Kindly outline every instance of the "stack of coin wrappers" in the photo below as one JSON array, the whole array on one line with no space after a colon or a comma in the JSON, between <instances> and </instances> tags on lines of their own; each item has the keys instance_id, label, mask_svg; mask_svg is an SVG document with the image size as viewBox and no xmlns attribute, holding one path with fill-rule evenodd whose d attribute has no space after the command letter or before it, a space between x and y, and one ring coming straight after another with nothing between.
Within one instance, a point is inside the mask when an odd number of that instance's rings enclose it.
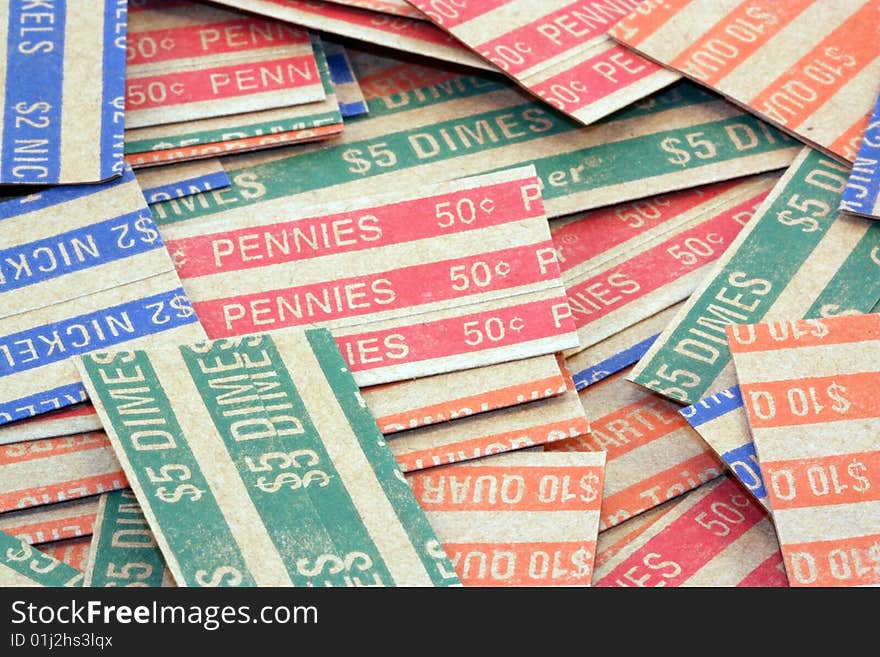
<instances>
[{"instance_id":1,"label":"stack of coin wrappers","mask_svg":"<svg viewBox=\"0 0 880 657\"><path fill-rule=\"evenodd\" d=\"M0 3L0 338L0 586L840 587L880 584L880 0L106 0Z\"/></svg>"}]
</instances>

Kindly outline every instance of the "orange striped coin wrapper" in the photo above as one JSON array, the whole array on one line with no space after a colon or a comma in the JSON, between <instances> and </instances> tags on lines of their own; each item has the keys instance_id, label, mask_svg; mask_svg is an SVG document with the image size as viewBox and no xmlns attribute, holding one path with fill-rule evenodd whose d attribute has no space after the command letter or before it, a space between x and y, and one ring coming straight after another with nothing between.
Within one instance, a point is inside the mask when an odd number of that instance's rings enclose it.
<instances>
[{"instance_id":1,"label":"orange striped coin wrapper","mask_svg":"<svg viewBox=\"0 0 880 657\"><path fill-rule=\"evenodd\" d=\"M449 556L464 586L589 586L592 577L603 482L604 453L564 453L518 452L435 468L406 476L414 493Z\"/></svg>"},{"instance_id":2,"label":"orange striped coin wrapper","mask_svg":"<svg viewBox=\"0 0 880 657\"><path fill-rule=\"evenodd\" d=\"M127 167L125 174L112 181L95 185L53 187L37 194L0 202L0 215L5 239L0 254L0 387L0 425L84 401L86 393L70 359L76 354L121 345L202 340L204 333L189 302L131 169Z\"/></svg>"},{"instance_id":3,"label":"orange striped coin wrapper","mask_svg":"<svg viewBox=\"0 0 880 657\"><path fill-rule=\"evenodd\" d=\"M741 230L778 179L776 174L763 174L646 199L561 220L551 225L553 240L560 255L560 265L579 338L579 346L565 353L569 356L669 307L690 295Z\"/></svg>"},{"instance_id":4,"label":"orange striped coin wrapper","mask_svg":"<svg viewBox=\"0 0 880 657\"><path fill-rule=\"evenodd\" d=\"M327 329L292 330L157 350L88 354L76 362L166 563L179 586L351 586L362 584L393 586L444 586L458 584L457 576L400 471Z\"/></svg>"},{"instance_id":5,"label":"orange striped coin wrapper","mask_svg":"<svg viewBox=\"0 0 880 657\"><path fill-rule=\"evenodd\" d=\"M611 29L609 34L634 50L709 87L802 140L842 160L854 161L853 141L861 134L875 102L880 66L880 4L877 0L790 0L773 3L755 0L649 0Z\"/></svg>"},{"instance_id":6,"label":"orange striped coin wrapper","mask_svg":"<svg viewBox=\"0 0 880 657\"><path fill-rule=\"evenodd\" d=\"M737 384L725 333L726 326L797 317L815 317L870 311L880 298L880 223L837 212L850 169L814 149L804 148L726 251L720 257L675 318L630 373L631 380L669 398L689 404Z\"/></svg>"},{"instance_id":7,"label":"orange striped coin wrapper","mask_svg":"<svg viewBox=\"0 0 880 657\"><path fill-rule=\"evenodd\" d=\"M433 0L410 0L411 4L423 11L427 17L544 101L587 125L676 81L679 75L637 55L608 37L608 29L639 6L639 0L595 3L566 0L459 0L455 2L437 2Z\"/></svg>"},{"instance_id":8,"label":"orange striped coin wrapper","mask_svg":"<svg viewBox=\"0 0 880 657\"><path fill-rule=\"evenodd\" d=\"M360 391L384 435L434 424L560 395L571 387L569 374L557 356L544 355L503 363L364 388ZM99 430L103 427L94 407L88 402L0 426L0 445Z\"/></svg>"},{"instance_id":9,"label":"orange striped coin wrapper","mask_svg":"<svg viewBox=\"0 0 880 657\"><path fill-rule=\"evenodd\" d=\"M125 477L104 431L17 443L0 447L0 513L88 496L123 487L126 483Z\"/></svg>"},{"instance_id":10,"label":"orange striped coin wrapper","mask_svg":"<svg viewBox=\"0 0 880 657\"><path fill-rule=\"evenodd\" d=\"M676 500L667 511L616 548L612 556L596 566L592 585L599 587L780 587L788 585L780 551L773 526L766 512L737 482L725 475Z\"/></svg>"},{"instance_id":11,"label":"orange striped coin wrapper","mask_svg":"<svg viewBox=\"0 0 880 657\"><path fill-rule=\"evenodd\" d=\"M579 399L590 422L590 432L574 438L548 444L545 451L606 452L605 488L602 503L600 529L605 529L687 492L719 476L725 468L709 447L678 413L678 406L658 395L650 393L626 380L627 368L579 392Z\"/></svg>"},{"instance_id":12,"label":"orange striped coin wrapper","mask_svg":"<svg viewBox=\"0 0 880 657\"><path fill-rule=\"evenodd\" d=\"M127 129L125 133L125 159L132 167L139 168L263 149L280 145L322 140L341 133L343 126L338 101L331 78L321 39L313 34L309 34L324 95L323 100L275 109L270 109L141 128Z\"/></svg>"},{"instance_id":13,"label":"orange striped coin wrapper","mask_svg":"<svg viewBox=\"0 0 880 657\"><path fill-rule=\"evenodd\" d=\"M729 341L754 442L790 579L792 586L877 586L880 582L880 422L880 314L873 313L811 320L794 320L727 327Z\"/></svg>"},{"instance_id":14,"label":"orange striped coin wrapper","mask_svg":"<svg viewBox=\"0 0 880 657\"><path fill-rule=\"evenodd\" d=\"M6 533L0 532L0 586L9 587L82 587L83 576L82 572Z\"/></svg>"},{"instance_id":15,"label":"orange striped coin wrapper","mask_svg":"<svg viewBox=\"0 0 880 657\"><path fill-rule=\"evenodd\" d=\"M590 431L590 424L573 389L550 399L532 402L439 424L400 432L387 437L388 445L404 473L446 464L457 463L490 455L550 444L556 441L582 436Z\"/></svg>"},{"instance_id":16,"label":"orange striped coin wrapper","mask_svg":"<svg viewBox=\"0 0 880 657\"><path fill-rule=\"evenodd\" d=\"M197 3L171 7L149 2L130 16L126 49L126 128L137 128L289 106L317 101L325 97L308 34L305 30L280 22L215 8Z\"/></svg>"},{"instance_id":17,"label":"orange striped coin wrapper","mask_svg":"<svg viewBox=\"0 0 880 657\"><path fill-rule=\"evenodd\" d=\"M125 57L127 18L127 0L100 0L86 4L72 0L57 0L50 2L20 1L0 3L0 61L4 65L0 89L0 184L31 184L46 185L92 183L113 178L123 173L123 132L125 121Z\"/></svg>"},{"instance_id":18,"label":"orange striped coin wrapper","mask_svg":"<svg viewBox=\"0 0 880 657\"><path fill-rule=\"evenodd\" d=\"M91 536L83 536L55 541L42 545L40 549L49 556L79 571L84 571L88 559L92 538Z\"/></svg>"},{"instance_id":19,"label":"orange striped coin wrapper","mask_svg":"<svg viewBox=\"0 0 880 657\"><path fill-rule=\"evenodd\" d=\"M495 67L470 51L453 38L427 21L331 2L323 2L316 0L217 0L221 4L318 30L406 52L473 67L494 70Z\"/></svg>"},{"instance_id":20,"label":"orange striped coin wrapper","mask_svg":"<svg viewBox=\"0 0 880 657\"><path fill-rule=\"evenodd\" d=\"M201 322L212 339L293 326L320 326L330 328L359 386L366 386L551 353L575 346L577 340L533 168L523 168L421 187L403 195L369 197L318 206L298 206L285 197L264 203L261 214L236 206L208 222L191 222L165 227L164 238Z\"/></svg>"},{"instance_id":21,"label":"orange striped coin wrapper","mask_svg":"<svg viewBox=\"0 0 880 657\"><path fill-rule=\"evenodd\" d=\"M52 504L29 508L0 514L0 530L21 539L30 544L40 544L72 538L91 535L97 510L99 495Z\"/></svg>"}]
</instances>

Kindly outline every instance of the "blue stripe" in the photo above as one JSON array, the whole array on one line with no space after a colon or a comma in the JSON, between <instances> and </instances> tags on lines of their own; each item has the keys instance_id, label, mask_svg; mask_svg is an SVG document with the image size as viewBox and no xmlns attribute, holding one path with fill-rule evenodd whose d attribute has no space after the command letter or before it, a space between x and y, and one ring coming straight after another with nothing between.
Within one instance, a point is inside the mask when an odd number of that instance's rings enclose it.
<instances>
[{"instance_id":1,"label":"blue stripe","mask_svg":"<svg viewBox=\"0 0 880 657\"><path fill-rule=\"evenodd\" d=\"M659 333L632 346L593 366L573 375L573 380L577 391L579 391L638 362L644 355L659 336Z\"/></svg>"},{"instance_id":2,"label":"blue stripe","mask_svg":"<svg viewBox=\"0 0 880 657\"><path fill-rule=\"evenodd\" d=\"M124 119L127 19L127 0L105 0L103 34L104 44L102 64L101 138L100 149L101 179L106 179L124 172ZM116 14L117 8L122 9L118 19Z\"/></svg>"},{"instance_id":3,"label":"blue stripe","mask_svg":"<svg viewBox=\"0 0 880 657\"><path fill-rule=\"evenodd\" d=\"M0 251L0 293L23 288L31 285L163 247L163 243L155 223L146 209L130 213L101 222L12 247Z\"/></svg>"},{"instance_id":4,"label":"blue stripe","mask_svg":"<svg viewBox=\"0 0 880 657\"><path fill-rule=\"evenodd\" d=\"M147 201L150 204L183 197L207 191L229 187L231 182L226 171L219 171L188 179L148 188L142 190Z\"/></svg>"},{"instance_id":5,"label":"blue stripe","mask_svg":"<svg viewBox=\"0 0 880 657\"><path fill-rule=\"evenodd\" d=\"M356 82L348 65L344 53L326 54L326 58L333 84L344 84Z\"/></svg>"},{"instance_id":6,"label":"blue stripe","mask_svg":"<svg viewBox=\"0 0 880 657\"><path fill-rule=\"evenodd\" d=\"M743 406L743 402L739 386L737 385L703 399L692 405L683 408L678 411L688 422L694 428Z\"/></svg>"},{"instance_id":7,"label":"blue stripe","mask_svg":"<svg viewBox=\"0 0 880 657\"><path fill-rule=\"evenodd\" d=\"M115 185L123 185L136 179L130 167L126 167L122 177L106 183L83 185L68 185L50 188L37 194L19 197L0 203L0 220L18 216L82 198L104 190L110 189Z\"/></svg>"},{"instance_id":8,"label":"blue stripe","mask_svg":"<svg viewBox=\"0 0 880 657\"><path fill-rule=\"evenodd\" d=\"M31 183L52 183L59 181L60 167L64 45L66 10L65 3L55 3L52 11L38 6L26 11L27 3L20 1L10 3L6 69L6 92L0 174L0 182ZM50 28L46 31L27 31L27 28ZM46 15L53 17L51 23Z\"/></svg>"},{"instance_id":9,"label":"blue stripe","mask_svg":"<svg viewBox=\"0 0 880 657\"><path fill-rule=\"evenodd\" d=\"M75 383L57 387L4 403L0 405L0 425L13 421L27 418L64 407L83 402L87 400L87 393L82 383Z\"/></svg>"},{"instance_id":10,"label":"blue stripe","mask_svg":"<svg viewBox=\"0 0 880 657\"><path fill-rule=\"evenodd\" d=\"M878 98L867 132L863 138L858 153L856 163L842 197L841 206L858 212L873 213L880 191L880 143L878 127L880 123L880 98ZM866 177L871 178L869 182L856 179ZM860 165L865 168L865 172L860 172ZM861 192L865 193L864 197L860 197Z\"/></svg>"},{"instance_id":11,"label":"blue stripe","mask_svg":"<svg viewBox=\"0 0 880 657\"><path fill-rule=\"evenodd\" d=\"M358 102L350 103L338 102L340 113L343 118L349 118L363 115L368 113L368 108L365 102L361 101L356 101Z\"/></svg>"},{"instance_id":12,"label":"blue stripe","mask_svg":"<svg viewBox=\"0 0 880 657\"><path fill-rule=\"evenodd\" d=\"M0 377L34 369L84 353L105 349L144 336L183 326L198 321L182 288L177 288L154 296L139 299L53 323L32 328L0 338Z\"/></svg>"},{"instance_id":13,"label":"blue stripe","mask_svg":"<svg viewBox=\"0 0 880 657\"><path fill-rule=\"evenodd\" d=\"M759 499L764 500L767 495L754 444L751 441L746 444L722 454L722 458L742 483Z\"/></svg>"}]
</instances>

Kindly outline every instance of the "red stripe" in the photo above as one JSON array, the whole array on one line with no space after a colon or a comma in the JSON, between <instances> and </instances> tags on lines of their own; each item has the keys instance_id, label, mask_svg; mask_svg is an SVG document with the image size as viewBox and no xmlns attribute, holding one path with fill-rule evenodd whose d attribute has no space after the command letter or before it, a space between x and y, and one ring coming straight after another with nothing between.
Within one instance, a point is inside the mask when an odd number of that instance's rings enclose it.
<instances>
[{"instance_id":1,"label":"red stripe","mask_svg":"<svg viewBox=\"0 0 880 657\"><path fill-rule=\"evenodd\" d=\"M501 183L333 214L200 235L165 242L169 252L174 254L179 276L184 279L224 272L235 271L343 253L351 253L451 234L457 234L544 216L544 204L529 193L538 185L537 179L531 177Z\"/></svg>"},{"instance_id":2,"label":"red stripe","mask_svg":"<svg viewBox=\"0 0 880 657\"><path fill-rule=\"evenodd\" d=\"M49 459L66 454L99 449L111 449L109 440L103 431L99 431L75 435L19 442L0 448L0 465L5 465L29 461Z\"/></svg>"},{"instance_id":3,"label":"red stripe","mask_svg":"<svg viewBox=\"0 0 880 657\"><path fill-rule=\"evenodd\" d=\"M94 523L96 518L95 514L85 514L87 515L74 516L13 527L5 527L3 531L31 544L37 544L91 534L93 530Z\"/></svg>"},{"instance_id":4,"label":"red stripe","mask_svg":"<svg viewBox=\"0 0 880 657\"><path fill-rule=\"evenodd\" d=\"M116 472L90 477L86 477L50 486L42 486L0 495L0 512L4 512L85 497L119 489L128 486L124 473L121 469Z\"/></svg>"},{"instance_id":5,"label":"red stripe","mask_svg":"<svg viewBox=\"0 0 880 657\"><path fill-rule=\"evenodd\" d=\"M450 30L457 26L486 14L497 8L510 4L511 0L411 0L411 3L424 13L431 20L446 29Z\"/></svg>"},{"instance_id":6,"label":"red stripe","mask_svg":"<svg viewBox=\"0 0 880 657\"><path fill-rule=\"evenodd\" d=\"M416 309L422 305L494 292L518 288L558 279L559 273L552 244L548 241L491 253L403 267L388 271L211 300L192 304L198 317L208 333L245 333L285 326L303 325L406 309Z\"/></svg>"},{"instance_id":7,"label":"red stripe","mask_svg":"<svg viewBox=\"0 0 880 657\"><path fill-rule=\"evenodd\" d=\"M263 61L256 63L240 63L191 71L183 71L126 79L126 106L129 111L143 110L161 107L169 107L196 102L223 99L321 84L314 56L310 54Z\"/></svg>"},{"instance_id":8,"label":"red stripe","mask_svg":"<svg viewBox=\"0 0 880 657\"><path fill-rule=\"evenodd\" d=\"M769 557L737 584L737 587L788 587L789 583L784 568L782 554L778 550Z\"/></svg>"}]
</instances>

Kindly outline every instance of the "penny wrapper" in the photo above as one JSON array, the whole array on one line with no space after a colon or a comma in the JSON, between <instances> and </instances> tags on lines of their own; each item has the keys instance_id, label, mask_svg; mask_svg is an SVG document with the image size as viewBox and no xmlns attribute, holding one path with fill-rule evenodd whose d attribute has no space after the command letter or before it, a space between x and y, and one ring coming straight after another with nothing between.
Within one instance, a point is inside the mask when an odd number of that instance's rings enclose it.
<instances>
[{"instance_id":1,"label":"penny wrapper","mask_svg":"<svg viewBox=\"0 0 880 657\"><path fill-rule=\"evenodd\" d=\"M82 587L83 573L17 538L0 531L0 586L9 587Z\"/></svg>"},{"instance_id":2,"label":"penny wrapper","mask_svg":"<svg viewBox=\"0 0 880 657\"><path fill-rule=\"evenodd\" d=\"M560 253L560 265L579 338L579 346L565 355L588 347L688 297L737 235L778 179L777 174L763 174L612 207L553 223L564 225L552 227L554 243Z\"/></svg>"},{"instance_id":3,"label":"penny wrapper","mask_svg":"<svg viewBox=\"0 0 880 657\"><path fill-rule=\"evenodd\" d=\"M108 183L71 187L59 187L0 203L0 219L6 239L0 254L0 360L0 424L84 401L84 390L70 359L74 355L122 344L169 343L200 340L204 335L179 280L131 168L124 175Z\"/></svg>"},{"instance_id":4,"label":"penny wrapper","mask_svg":"<svg viewBox=\"0 0 880 657\"><path fill-rule=\"evenodd\" d=\"M226 159L222 161L233 182L231 189L191 197L187 203L171 201L152 208L159 224L187 221L284 197L298 205L318 204L342 198L413 189L432 182L531 165L535 166L548 216L556 217L588 209L787 167L800 149L793 139L749 115L719 97L688 82L675 85L594 124L586 127L532 98L502 78L424 67L386 58L350 53L357 77L369 105L369 116L348 123L342 138L331 143L281 149Z\"/></svg>"},{"instance_id":5,"label":"penny wrapper","mask_svg":"<svg viewBox=\"0 0 880 657\"><path fill-rule=\"evenodd\" d=\"M422 20L426 20L426 16L407 2L406 0L327 0L330 2L350 7L364 9L382 13Z\"/></svg>"},{"instance_id":6,"label":"penny wrapper","mask_svg":"<svg viewBox=\"0 0 880 657\"><path fill-rule=\"evenodd\" d=\"M773 4L756 0L649 0L611 29L609 34L634 50L707 86L782 129L840 159L852 161L852 143L864 129L865 116L870 113L877 94L880 71L880 3L876 0L843 0L835 3L822 0L790 0Z\"/></svg>"},{"instance_id":7,"label":"penny wrapper","mask_svg":"<svg viewBox=\"0 0 880 657\"><path fill-rule=\"evenodd\" d=\"M325 329L279 331L274 334L208 342L178 348L86 355L77 364L174 580L181 586L312 586L369 584L407 586L458 585L454 571L378 430L332 338Z\"/></svg>"},{"instance_id":8,"label":"penny wrapper","mask_svg":"<svg viewBox=\"0 0 880 657\"><path fill-rule=\"evenodd\" d=\"M837 213L850 169L811 149L804 149L678 314L633 370L630 380L687 405L736 384L725 334L726 325L781 318L829 316L849 312L868 312L880 298L880 225L873 221Z\"/></svg>"},{"instance_id":9,"label":"penny wrapper","mask_svg":"<svg viewBox=\"0 0 880 657\"><path fill-rule=\"evenodd\" d=\"M84 578L83 587L123 587L127 586L148 587L175 586L155 539L132 491L127 489L101 495L87 563L83 565Z\"/></svg>"},{"instance_id":10,"label":"penny wrapper","mask_svg":"<svg viewBox=\"0 0 880 657\"><path fill-rule=\"evenodd\" d=\"M0 2L0 55L3 71L0 90L0 184L51 184L95 183L123 173L123 132L125 117L125 57L127 17L126 0L100 0L85 8L81 3L60 0L53 2Z\"/></svg>"},{"instance_id":11,"label":"penny wrapper","mask_svg":"<svg viewBox=\"0 0 880 657\"><path fill-rule=\"evenodd\" d=\"M179 198L202 192L228 187L232 183L217 157L193 162L186 162L142 169L137 172L136 178L148 204Z\"/></svg>"},{"instance_id":12,"label":"penny wrapper","mask_svg":"<svg viewBox=\"0 0 880 657\"><path fill-rule=\"evenodd\" d=\"M595 567L593 586L604 587L781 587L788 585L778 543L773 526L765 510L736 482L725 475L676 500L670 508L622 546L617 546L616 553Z\"/></svg>"},{"instance_id":13,"label":"penny wrapper","mask_svg":"<svg viewBox=\"0 0 880 657\"><path fill-rule=\"evenodd\" d=\"M309 36L305 30L285 23L228 11L198 3L164 6L159 2L148 2L131 15L128 26L126 68L126 127L130 129L285 107L323 100L324 94Z\"/></svg>"},{"instance_id":14,"label":"penny wrapper","mask_svg":"<svg viewBox=\"0 0 880 657\"><path fill-rule=\"evenodd\" d=\"M59 503L28 508L18 511L13 511L0 514L0 531L13 535L30 544L42 544L78 537L91 536L98 505L98 495Z\"/></svg>"},{"instance_id":15,"label":"penny wrapper","mask_svg":"<svg viewBox=\"0 0 880 657\"><path fill-rule=\"evenodd\" d=\"M265 202L258 214L248 207L234 207L207 222L190 222L163 228L166 243L202 324L211 339L295 326L320 326L330 328L359 386L366 386L551 353L575 346L577 341L533 168L523 168L427 186L390 197L369 197L318 206L300 206L286 197Z\"/></svg>"},{"instance_id":16,"label":"penny wrapper","mask_svg":"<svg viewBox=\"0 0 880 657\"><path fill-rule=\"evenodd\" d=\"M62 562L78 571L84 571L88 559L92 536L82 536L80 537L70 538L43 544L40 549L49 556Z\"/></svg>"},{"instance_id":17,"label":"penny wrapper","mask_svg":"<svg viewBox=\"0 0 880 657\"><path fill-rule=\"evenodd\" d=\"M349 5L348 3L324 2L317 0L216 0L221 4L255 13L309 28L419 55L435 58L443 61L491 70L495 67L470 51L455 39L427 21Z\"/></svg>"},{"instance_id":18,"label":"penny wrapper","mask_svg":"<svg viewBox=\"0 0 880 657\"><path fill-rule=\"evenodd\" d=\"M877 586L880 582L880 409L877 392L880 387L880 313L817 319L791 320L728 327L728 337L747 415L791 584L795 586Z\"/></svg>"},{"instance_id":19,"label":"penny wrapper","mask_svg":"<svg viewBox=\"0 0 880 657\"><path fill-rule=\"evenodd\" d=\"M880 169L878 165L880 161L880 96L868 123L865 127L861 143L851 171L847 186L842 197L840 208L842 211L874 219L880 219Z\"/></svg>"},{"instance_id":20,"label":"penny wrapper","mask_svg":"<svg viewBox=\"0 0 880 657\"><path fill-rule=\"evenodd\" d=\"M617 21L639 6L639 0L624 0L591 7L588 3L565 0L461 0L455 3L438 3L431 0L411 0L411 4L423 11L427 17L544 101L586 125L624 107L676 81L679 75L637 55L609 38L605 32Z\"/></svg>"},{"instance_id":21,"label":"penny wrapper","mask_svg":"<svg viewBox=\"0 0 880 657\"><path fill-rule=\"evenodd\" d=\"M603 480L604 453L568 453L516 452L422 471L407 476L414 493L450 558L464 586L590 586L598 529Z\"/></svg>"}]
</instances>

